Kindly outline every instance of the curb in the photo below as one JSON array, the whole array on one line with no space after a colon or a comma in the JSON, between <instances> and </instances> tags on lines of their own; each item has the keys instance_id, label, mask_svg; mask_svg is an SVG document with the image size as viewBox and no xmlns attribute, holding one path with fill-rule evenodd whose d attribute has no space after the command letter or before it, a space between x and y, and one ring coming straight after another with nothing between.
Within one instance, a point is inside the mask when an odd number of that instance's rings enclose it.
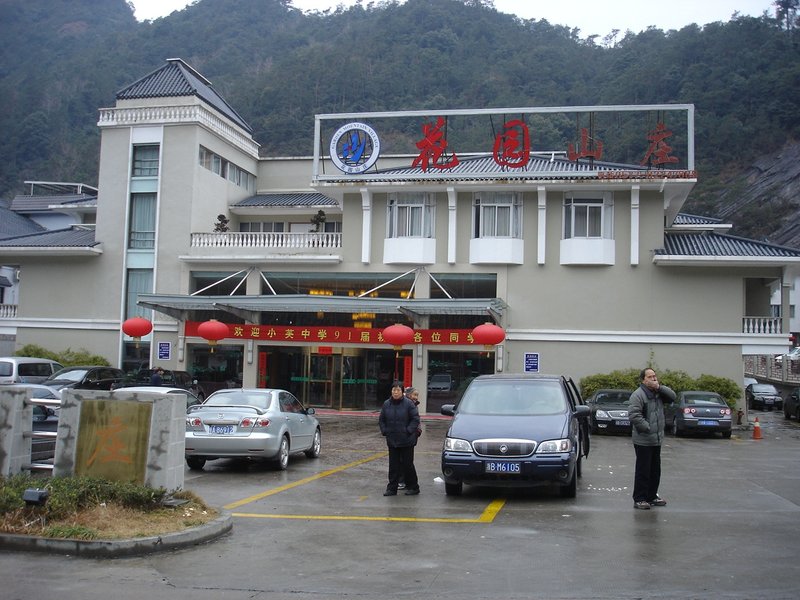
<instances>
[{"instance_id":1,"label":"curb","mask_svg":"<svg viewBox=\"0 0 800 600\"><path fill-rule=\"evenodd\" d=\"M233 523L231 513L225 513L213 521L200 526L159 536L113 540L81 540L50 538L12 534L0 534L0 548L7 550L14 550L34 552L45 552L91 558L111 558L140 555L185 548L213 541L231 531Z\"/></svg>"}]
</instances>

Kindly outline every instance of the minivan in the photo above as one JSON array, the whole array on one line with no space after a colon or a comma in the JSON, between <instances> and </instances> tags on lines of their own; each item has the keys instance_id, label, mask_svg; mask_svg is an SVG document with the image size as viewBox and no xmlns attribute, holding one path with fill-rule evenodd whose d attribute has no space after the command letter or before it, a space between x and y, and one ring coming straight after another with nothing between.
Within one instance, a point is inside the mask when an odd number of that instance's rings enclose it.
<instances>
[{"instance_id":1,"label":"minivan","mask_svg":"<svg viewBox=\"0 0 800 600\"><path fill-rule=\"evenodd\" d=\"M15 357L0 357L0 384L35 383L41 383L55 373L64 367L57 362L49 359L26 357Z\"/></svg>"}]
</instances>

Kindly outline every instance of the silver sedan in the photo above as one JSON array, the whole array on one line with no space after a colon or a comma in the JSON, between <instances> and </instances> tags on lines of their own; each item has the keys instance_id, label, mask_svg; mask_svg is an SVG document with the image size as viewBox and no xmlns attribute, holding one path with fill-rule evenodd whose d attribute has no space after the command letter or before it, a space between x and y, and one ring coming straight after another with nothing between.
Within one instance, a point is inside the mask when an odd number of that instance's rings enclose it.
<instances>
[{"instance_id":1,"label":"silver sedan","mask_svg":"<svg viewBox=\"0 0 800 600\"><path fill-rule=\"evenodd\" d=\"M206 461L221 458L241 458L271 460L281 470L287 469L291 453L304 452L308 458L316 458L320 455L321 441L320 426L312 408L306 409L293 394L285 390L256 388L252 389L225 389L212 393L203 404L190 407L187 412L185 442L186 461L190 469L197 470L202 469Z\"/></svg>"}]
</instances>

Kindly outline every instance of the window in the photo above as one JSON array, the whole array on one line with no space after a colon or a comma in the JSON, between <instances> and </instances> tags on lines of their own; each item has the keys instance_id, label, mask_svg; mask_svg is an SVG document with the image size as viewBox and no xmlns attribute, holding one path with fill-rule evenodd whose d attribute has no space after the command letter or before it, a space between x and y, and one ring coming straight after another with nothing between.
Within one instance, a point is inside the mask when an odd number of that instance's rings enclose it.
<instances>
[{"instance_id":1,"label":"window","mask_svg":"<svg viewBox=\"0 0 800 600\"><path fill-rule=\"evenodd\" d=\"M240 222L239 227L240 232L271 232L279 233L284 231L284 222Z\"/></svg>"},{"instance_id":2,"label":"window","mask_svg":"<svg viewBox=\"0 0 800 600\"><path fill-rule=\"evenodd\" d=\"M152 193L136 193L131 195L130 222L130 226L128 247L131 249L153 249L155 245L156 199L156 194Z\"/></svg>"},{"instance_id":3,"label":"window","mask_svg":"<svg viewBox=\"0 0 800 600\"><path fill-rule=\"evenodd\" d=\"M150 318L150 310L137 305L138 297L139 294L147 294L153 292L153 271L150 269L130 269L127 271L126 294L126 308L125 313L127 318L138 317Z\"/></svg>"},{"instance_id":4,"label":"window","mask_svg":"<svg viewBox=\"0 0 800 600\"><path fill-rule=\"evenodd\" d=\"M407 237L418 237L431 238L433 229L433 208L432 195L427 193L394 193L389 195L388 216L388 238Z\"/></svg>"},{"instance_id":5,"label":"window","mask_svg":"<svg viewBox=\"0 0 800 600\"><path fill-rule=\"evenodd\" d=\"M237 185L250 191L255 191L256 185L256 177L242 168L230 162L204 147L200 145L198 161L200 165L205 168Z\"/></svg>"},{"instance_id":6,"label":"window","mask_svg":"<svg viewBox=\"0 0 800 600\"><path fill-rule=\"evenodd\" d=\"M502 237L521 238L521 218L522 204L520 195L512 192L484 192L475 195L474 204L474 238Z\"/></svg>"},{"instance_id":7,"label":"window","mask_svg":"<svg viewBox=\"0 0 800 600\"><path fill-rule=\"evenodd\" d=\"M566 195L564 202L564 226L563 239L582 238L602 238L609 239L613 238L613 204L609 194L604 194L599 197L584 197L576 195Z\"/></svg>"},{"instance_id":8,"label":"window","mask_svg":"<svg viewBox=\"0 0 800 600\"><path fill-rule=\"evenodd\" d=\"M133 147L133 158L132 177L157 177L159 164L159 145L139 145Z\"/></svg>"}]
</instances>

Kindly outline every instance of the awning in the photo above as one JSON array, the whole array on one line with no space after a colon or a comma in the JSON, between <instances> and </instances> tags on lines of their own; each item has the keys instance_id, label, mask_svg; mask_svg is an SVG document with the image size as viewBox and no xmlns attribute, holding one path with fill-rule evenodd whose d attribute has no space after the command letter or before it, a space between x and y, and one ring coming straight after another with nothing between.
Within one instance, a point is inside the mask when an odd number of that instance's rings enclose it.
<instances>
[{"instance_id":1,"label":"awning","mask_svg":"<svg viewBox=\"0 0 800 600\"><path fill-rule=\"evenodd\" d=\"M423 317L436 314L488 316L498 322L507 306L501 298L470 299L422 299L362 298L335 296L285 295L253 296L203 296L139 294L137 305L161 312L179 320L191 320L191 311L216 311L234 315L251 323L259 323L261 312L318 312L343 313L366 312L381 314L403 314L417 322Z\"/></svg>"}]
</instances>

